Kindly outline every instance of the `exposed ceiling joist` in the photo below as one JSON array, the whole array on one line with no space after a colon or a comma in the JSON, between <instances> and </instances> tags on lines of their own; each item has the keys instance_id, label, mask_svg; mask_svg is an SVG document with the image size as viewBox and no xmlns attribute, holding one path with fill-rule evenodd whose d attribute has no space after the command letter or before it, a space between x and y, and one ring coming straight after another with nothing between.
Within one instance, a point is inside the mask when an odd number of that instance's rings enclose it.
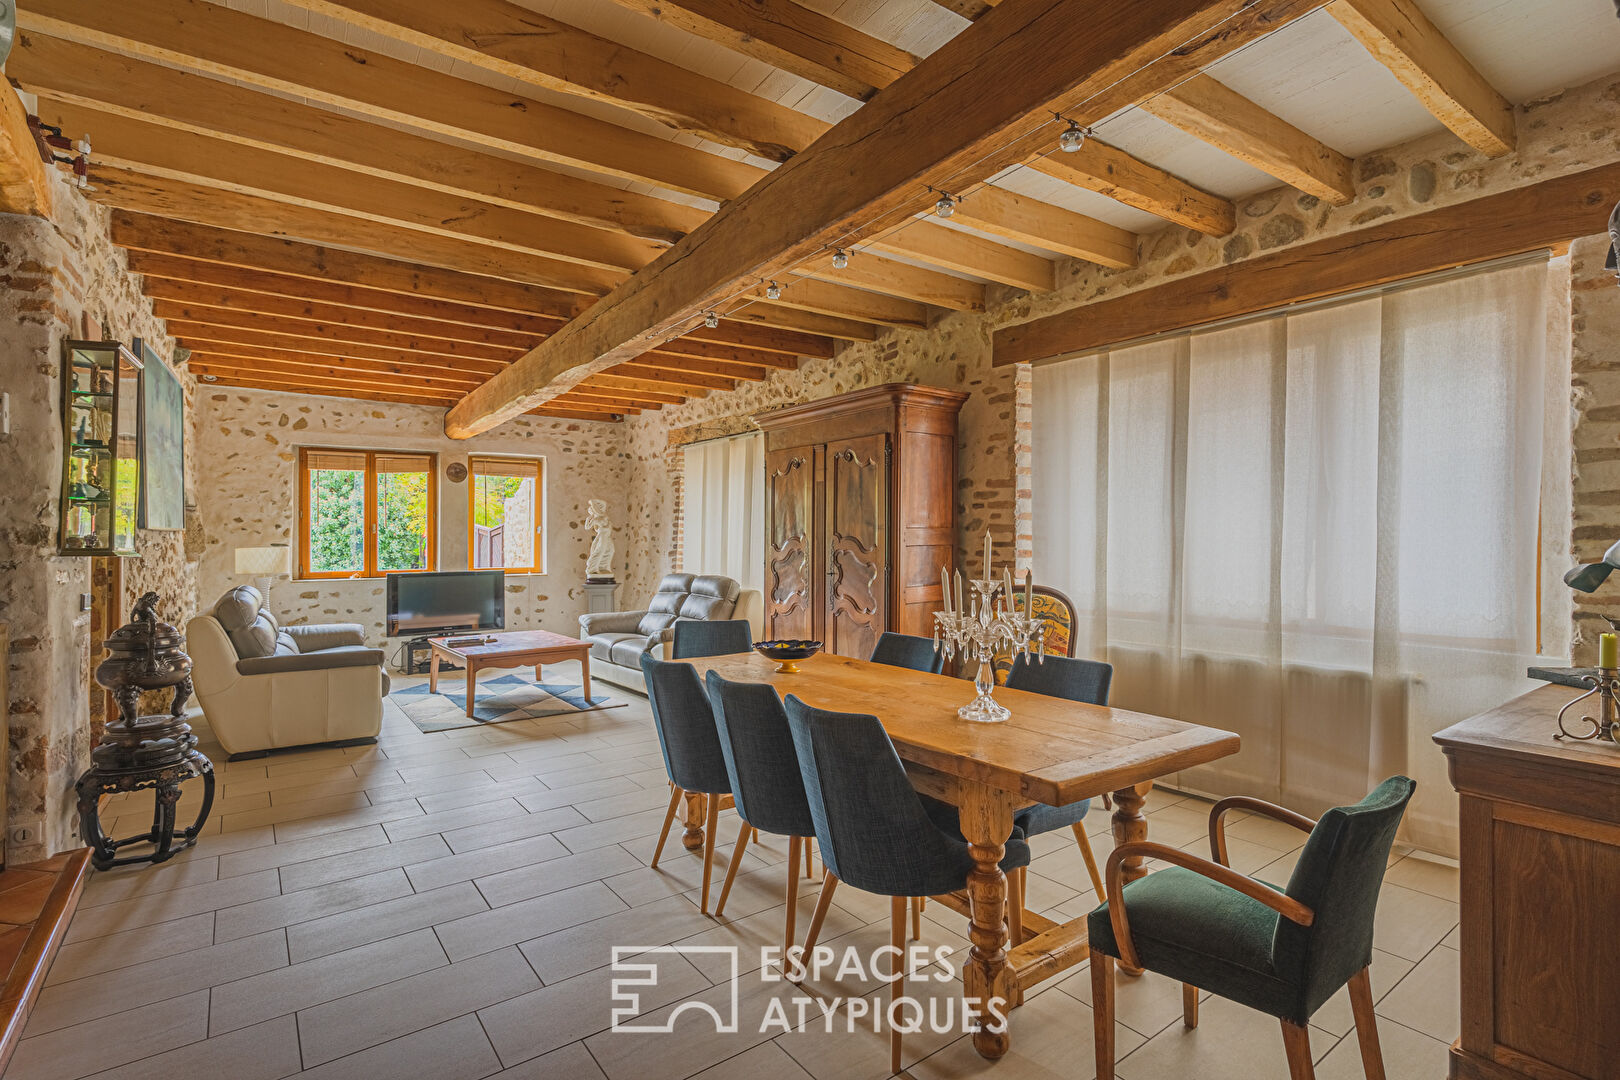
<instances>
[{"instance_id":1,"label":"exposed ceiling joist","mask_svg":"<svg viewBox=\"0 0 1620 1080\"><path fill-rule=\"evenodd\" d=\"M207 382L207 388L221 390L233 388L261 390L285 394L305 394L317 396L425 406L442 409L447 405L444 398L400 393L377 393L352 387L340 388L313 386L282 377L268 377L228 372L214 375L214 381ZM612 415L582 414L576 418L592 420L613 420Z\"/></svg>"},{"instance_id":2,"label":"exposed ceiling joist","mask_svg":"<svg viewBox=\"0 0 1620 1080\"><path fill-rule=\"evenodd\" d=\"M829 16L789 0L631 0L617 0L623 6L849 96L864 100L914 66L918 59L902 49L868 35Z\"/></svg>"},{"instance_id":3,"label":"exposed ceiling joist","mask_svg":"<svg viewBox=\"0 0 1620 1080\"><path fill-rule=\"evenodd\" d=\"M1116 269L1133 267L1137 261L1137 237L1130 231L1093 218L1032 199L998 187L983 186L961 199L954 213L955 219L978 229Z\"/></svg>"},{"instance_id":4,"label":"exposed ceiling joist","mask_svg":"<svg viewBox=\"0 0 1620 1080\"><path fill-rule=\"evenodd\" d=\"M494 345L366 327L346 320L316 321L268 315L230 308L195 305L159 299L153 301L154 314L176 326L238 330L294 338L321 339L341 346L350 343L391 350L397 353L494 361L509 361L524 350L520 347Z\"/></svg>"},{"instance_id":5,"label":"exposed ceiling joist","mask_svg":"<svg viewBox=\"0 0 1620 1080\"><path fill-rule=\"evenodd\" d=\"M1037 172L1093 191L1172 222L1212 236L1225 236L1235 229L1235 209L1230 201L1208 193L1158 167L1153 166L1095 138L1087 138L1078 151L1051 153L1031 158L1026 164Z\"/></svg>"},{"instance_id":6,"label":"exposed ceiling joist","mask_svg":"<svg viewBox=\"0 0 1620 1080\"><path fill-rule=\"evenodd\" d=\"M1200 75L1141 104L1144 110L1294 187L1338 206L1353 200L1355 192L1351 160L1207 75Z\"/></svg>"},{"instance_id":7,"label":"exposed ceiling joist","mask_svg":"<svg viewBox=\"0 0 1620 1080\"><path fill-rule=\"evenodd\" d=\"M553 397L586 376L643 351L691 316L754 283L823 253L832 243L897 214L916 212L927 187L959 190L1031 155L1031 149L1009 156L1044 132L1051 138L1054 110L1085 124L1101 118L1091 113L1125 85L1137 100L1175 84L1191 64L1201 67L1243 38L1228 20L1251 24L1273 5L1235 0L1146 0L1098 9L1081 21L1063 0L1008 0L824 135L812 149L793 158L615 291L457 405L447 417L446 431L466 438ZM1031 65L1027 57L1039 54L1051 62Z\"/></svg>"},{"instance_id":8,"label":"exposed ceiling joist","mask_svg":"<svg viewBox=\"0 0 1620 1080\"><path fill-rule=\"evenodd\" d=\"M810 278L800 277L781 281L781 297L767 302L774 307L793 308L812 313L897 327L921 328L930 325L932 309L925 305ZM766 286L757 286L745 292L766 302Z\"/></svg>"},{"instance_id":9,"label":"exposed ceiling joist","mask_svg":"<svg viewBox=\"0 0 1620 1080\"><path fill-rule=\"evenodd\" d=\"M199 342L202 348L193 351L187 366L195 372L200 365L212 368L227 367L246 369L280 370L294 374L303 369L324 369L363 372L379 376L401 375L431 377L447 383L474 387L488 377L480 373L444 367L428 362L383 362L350 356L338 357L300 354L289 352L283 354L242 356L227 348L213 349L205 342Z\"/></svg>"},{"instance_id":10,"label":"exposed ceiling joist","mask_svg":"<svg viewBox=\"0 0 1620 1080\"><path fill-rule=\"evenodd\" d=\"M812 142L827 125L815 118L595 35L507 0L459 0L453 5L437 0L288 0L292 5L548 91L573 95L625 108L682 132L744 149L768 160L782 161Z\"/></svg>"},{"instance_id":11,"label":"exposed ceiling joist","mask_svg":"<svg viewBox=\"0 0 1620 1080\"><path fill-rule=\"evenodd\" d=\"M721 326L750 323L763 327L791 330L818 335L843 341L874 341L877 336L877 327L873 324L747 299L739 306L730 306L725 312Z\"/></svg>"},{"instance_id":12,"label":"exposed ceiling joist","mask_svg":"<svg viewBox=\"0 0 1620 1080\"><path fill-rule=\"evenodd\" d=\"M920 219L912 221L899 230L871 238L863 243L868 250L913 258L930 264L1018 288L1038 292L1051 290L1055 284L1055 265L1049 258Z\"/></svg>"},{"instance_id":13,"label":"exposed ceiling joist","mask_svg":"<svg viewBox=\"0 0 1620 1080\"><path fill-rule=\"evenodd\" d=\"M407 393L455 396L466 392L467 384L451 379L408 372L379 372L345 365L321 364L278 364L235 361L225 357L193 361L188 367L196 374L227 374L280 378L299 385L314 385L336 388L350 386L382 393L398 390Z\"/></svg>"},{"instance_id":14,"label":"exposed ceiling joist","mask_svg":"<svg viewBox=\"0 0 1620 1080\"><path fill-rule=\"evenodd\" d=\"M688 380L674 380L659 378L655 369L632 365L623 367L624 375L616 368L594 375L590 381L594 385L610 388L637 389L660 391L673 391L692 397L705 397L711 389L729 390L735 388L735 381L726 379Z\"/></svg>"},{"instance_id":15,"label":"exposed ceiling joist","mask_svg":"<svg viewBox=\"0 0 1620 1080\"><path fill-rule=\"evenodd\" d=\"M1514 108L1474 67L1411 0L1334 0L1326 9L1385 66L1442 122L1467 144L1492 158L1512 153L1517 143Z\"/></svg>"},{"instance_id":16,"label":"exposed ceiling joist","mask_svg":"<svg viewBox=\"0 0 1620 1080\"><path fill-rule=\"evenodd\" d=\"M961 311L983 311L985 307L985 288L979 283L889 259L870 253L853 256L843 270L832 267L832 255L807 263L801 271L808 276L834 283L844 283L923 304ZM787 295L789 282L781 282Z\"/></svg>"},{"instance_id":17,"label":"exposed ceiling joist","mask_svg":"<svg viewBox=\"0 0 1620 1080\"><path fill-rule=\"evenodd\" d=\"M399 353L362 346L334 346L326 342L315 343L319 347L309 348L299 341L283 342L280 347L232 339L237 338L251 339L251 335L200 326L186 347L197 353L257 362L307 362L314 357L330 363L339 360L363 360L384 365L410 363L426 365L475 375L480 382L508 366L502 362L478 361L439 357L417 357L406 361Z\"/></svg>"},{"instance_id":18,"label":"exposed ceiling joist","mask_svg":"<svg viewBox=\"0 0 1620 1080\"><path fill-rule=\"evenodd\" d=\"M0 80L0 213L6 213L49 217L51 212L50 177L28 125L27 112L14 89Z\"/></svg>"},{"instance_id":19,"label":"exposed ceiling joist","mask_svg":"<svg viewBox=\"0 0 1620 1080\"><path fill-rule=\"evenodd\" d=\"M372 332L349 331L345 328L311 324L286 325L269 322L254 323L250 315L237 313L248 326L217 319L207 321L166 316L170 332L176 337L195 342L204 341L222 345L233 344L324 356L351 356L390 362L413 356L429 358L449 366L452 361L507 365L511 354L506 350L476 349L456 343L447 343L442 347L430 339L405 339L406 344L355 339L370 336Z\"/></svg>"}]
</instances>

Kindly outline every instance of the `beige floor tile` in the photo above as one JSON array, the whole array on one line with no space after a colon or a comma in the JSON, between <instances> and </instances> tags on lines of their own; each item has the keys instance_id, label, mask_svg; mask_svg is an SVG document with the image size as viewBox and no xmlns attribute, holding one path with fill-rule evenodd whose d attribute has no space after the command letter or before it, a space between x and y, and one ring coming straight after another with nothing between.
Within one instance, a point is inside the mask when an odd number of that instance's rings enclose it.
<instances>
[{"instance_id":1,"label":"beige floor tile","mask_svg":"<svg viewBox=\"0 0 1620 1080\"><path fill-rule=\"evenodd\" d=\"M586 1039L586 1045L609 1080L682 1080L770 1040L774 1029L765 1026L772 1000L780 1002L790 1018L795 1012L788 1003L803 992L787 982L744 980L739 991L729 984L717 985L681 1001L635 1017L633 1024L670 1026L670 1032L656 1036L626 1031L603 1031ZM730 1019L732 1006L735 1001L736 1031L719 1032L714 1017L694 1011L687 1003L701 1002L716 1010L722 1019Z\"/></svg>"},{"instance_id":2,"label":"beige floor tile","mask_svg":"<svg viewBox=\"0 0 1620 1080\"><path fill-rule=\"evenodd\" d=\"M322 818L348 810L354 810L370 805L362 792L324 796L320 798L296 800L284 805L273 805L266 808L221 816L221 831L227 833L267 825L275 825L310 818Z\"/></svg>"},{"instance_id":3,"label":"beige floor tile","mask_svg":"<svg viewBox=\"0 0 1620 1080\"><path fill-rule=\"evenodd\" d=\"M1396 1023L1380 1019L1379 1034L1387 1080L1432 1080L1449 1075L1450 1043L1434 1039ZM1356 1037L1347 1037L1339 1042L1316 1067L1316 1080L1364 1080L1365 1075Z\"/></svg>"},{"instance_id":4,"label":"beige floor tile","mask_svg":"<svg viewBox=\"0 0 1620 1080\"><path fill-rule=\"evenodd\" d=\"M24 1035L37 1035L217 985L287 966L288 960L285 935L279 930L187 952L180 961L168 956L84 979L49 986L39 994Z\"/></svg>"},{"instance_id":5,"label":"beige floor tile","mask_svg":"<svg viewBox=\"0 0 1620 1080\"><path fill-rule=\"evenodd\" d=\"M527 813L455 830L442 834L453 852L461 853L542 834L556 834L579 825L586 819L569 805L546 810ZM581 850L565 842L571 851ZM556 839L563 841L559 834Z\"/></svg>"},{"instance_id":6,"label":"beige floor tile","mask_svg":"<svg viewBox=\"0 0 1620 1080\"><path fill-rule=\"evenodd\" d=\"M406 977L449 964L431 931L426 929L214 987L208 1025L214 1036Z\"/></svg>"},{"instance_id":7,"label":"beige floor tile","mask_svg":"<svg viewBox=\"0 0 1620 1080\"><path fill-rule=\"evenodd\" d=\"M209 911L164 923L157 931L143 927L108 936L65 945L58 950L46 981L47 986L135 965L149 960L173 956L209 946L213 941L214 912Z\"/></svg>"},{"instance_id":8,"label":"beige floor tile","mask_svg":"<svg viewBox=\"0 0 1620 1080\"><path fill-rule=\"evenodd\" d=\"M281 843L338 831L344 831L370 824L381 824L424 813L413 798L336 812L275 824L277 842Z\"/></svg>"},{"instance_id":9,"label":"beige floor tile","mask_svg":"<svg viewBox=\"0 0 1620 1080\"><path fill-rule=\"evenodd\" d=\"M575 803L575 808L591 821L600 821L648 810L667 810L668 792L639 788L632 791L584 802Z\"/></svg>"},{"instance_id":10,"label":"beige floor tile","mask_svg":"<svg viewBox=\"0 0 1620 1080\"><path fill-rule=\"evenodd\" d=\"M194 857L183 861L173 860L156 865L138 864L106 871L96 871L85 885L79 903L79 908L86 909L137 897L217 880L220 858L216 856Z\"/></svg>"},{"instance_id":11,"label":"beige floor tile","mask_svg":"<svg viewBox=\"0 0 1620 1080\"><path fill-rule=\"evenodd\" d=\"M1455 950L1441 946L1431 951L1397 986L1379 1001L1375 1011L1433 1038L1448 1042L1457 1038L1460 1031L1460 996L1459 955Z\"/></svg>"},{"instance_id":12,"label":"beige floor tile","mask_svg":"<svg viewBox=\"0 0 1620 1080\"><path fill-rule=\"evenodd\" d=\"M523 942L621 910L624 906L611 891L599 882L593 882L440 924L435 929L446 953L454 962Z\"/></svg>"},{"instance_id":13,"label":"beige floor tile","mask_svg":"<svg viewBox=\"0 0 1620 1080\"><path fill-rule=\"evenodd\" d=\"M636 908L624 910L524 942L520 949L540 978L549 985L610 964L615 946L661 946L675 941L694 942L701 940L695 936L713 927L713 920L699 913L695 906L678 897Z\"/></svg>"},{"instance_id":14,"label":"beige floor tile","mask_svg":"<svg viewBox=\"0 0 1620 1080\"><path fill-rule=\"evenodd\" d=\"M618 874L633 865L633 859L621 849L615 847L562 856L537 864L478 877L474 882L492 907L499 907L555 892Z\"/></svg>"},{"instance_id":15,"label":"beige floor tile","mask_svg":"<svg viewBox=\"0 0 1620 1080\"><path fill-rule=\"evenodd\" d=\"M1375 1003L1379 1002L1413 970L1414 964L1410 961L1375 948L1371 969L1372 991ZM1347 988L1342 988L1311 1017L1312 1025L1342 1036L1351 1031L1354 1025L1353 1013ZM1451 1038L1457 1037L1455 1030Z\"/></svg>"},{"instance_id":16,"label":"beige floor tile","mask_svg":"<svg viewBox=\"0 0 1620 1080\"><path fill-rule=\"evenodd\" d=\"M520 796L536 794L546 790L542 782L532 776L499 782L493 780L487 785L458 787L418 796L419 801L426 813L433 814L486 802L495 802ZM373 793L373 801L379 801Z\"/></svg>"},{"instance_id":17,"label":"beige floor tile","mask_svg":"<svg viewBox=\"0 0 1620 1080\"><path fill-rule=\"evenodd\" d=\"M639 790L639 786L624 777L617 776L608 779L593 781L569 787L548 787L529 794L517 796L519 802L532 812L573 805L577 802L606 798Z\"/></svg>"},{"instance_id":18,"label":"beige floor tile","mask_svg":"<svg viewBox=\"0 0 1620 1080\"><path fill-rule=\"evenodd\" d=\"M1241 839L1283 852L1291 851L1301 846L1309 834L1288 824L1262 814L1250 814L1241 818L1231 814L1224 830L1229 838Z\"/></svg>"},{"instance_id":19,"label":"beige floor tile","mask_svg":"<svg viewBox=\"0 0 1620 1080\"><path fill-rule=\"evenodd\" d=\"M1137 1080L1153 1078L1196 1077L1200 1080L1288 1080L1289 1076L1279 1020L1218 997L1208 997L1201 1003L1199 1027L1190 1031L1181 1024L1172 1024L1127 1055L1121 1049L1118 1068L1122 1077ZM1313 1059L1320 1059L1336 1042L1335 1036L1314 1028L1311 1032Z\"/></svg>"},{"instance_id":20,"label":"beige floor tile","mask_svg":"<svg viewBox=\"0 0 1620 1080\"><path fill-rule=\"evenodd\" d=\"M568 851L550 834L542 834L427 861L404 867L414 888L420 892L509 870L529 866L568 855Z\"/></svg>"},{"instance_id":21,"label":"beige floor tile","mask_svg":"<svg viewBox=\"0 0 1620 1080\"><path fill-rule=\"evenodd\" d=\"M745 974L760 969L769 948L771 957L779 957L785 944L785 905L779 904L738 920L697 916L704 921L697 933L675 939L681 947L734 946L738 951L738 972ZM835 907L827 913L819 941L833 943L864 928L853 916ZM718 982L726 979L730 968L730 959L715 955L693 955L689 960L712 981ZM795 945L802 945L816 906L819 890L802 897L796 905ZM667 901L622 913L619 918L632 921L638 912L660 906ZM697 908L682 897L682 902L695 913Z\"/></svg>"},{"instance_id":22,"label":"beige floor tile","mask_svg":"<svg viewBox=\"0 0 1620 1080\"><path fill-rule=\"evenodd\" d=\"M300 1080L385 1080L396 1077L430 1077L434 1080L477 1080L499 1070L500 1064L475 1015L466 1015L403 1036L313 1068L301 1074Z\"/></svg>"},{"instance_id":23,"label":"beige floor tile","mask_svg":"<svg viewBox=\"0 0 1620 1080\"><path fill-rule=\"evenodd\" d=\"M1182 983L1153 972L1145 972L1140 976L1128 975L1115 969L1115 997L1116 1021L1147 1039L1175 1024L1179 1026L1182 1019ZM1091 977L1089 963L1083 963L1073 968L1053 985L1056 990L1090 1006L1092 999Z\"/></svg>"},{"instance_id":24,"label":"beige floor tile","mask_svg":"<svg viewBox=\"0 0 1620 1080\"><path fill-rule=\"evenodd\" d=\"M702 852L689 852L680 845L680 832L678 824L666 844L658 869L652 869L644 864L651 858L653 844L622 845L617 849L630 855L636 868L603 880L631 907L683 894L701 886L702 868ZM752 843L739 873L749 870L767 868L767 864L755 856ZM724 864L719 869L719 880L723 881ZM806 881L807 886L815 887L813 883ZM721 863L717 852L716 862Z\"/></svg>"},{"instance_id":25,"label":"beige floor tile","mask_svg":"<svg viewBox=\"0 0 1620 1080\"><path fill-rule=\"evenodd\" d=\"M215 925L215 942L229 940L388 900L413 891L402 869L395 868L383 872L267 898L219 910Z\"/></svg>"},{"instance_id":26,"label":"beige floor tile","mask_svg":"<svg viewBox=\"0 0 1620 1080\"><path fill-rule=\"evenodd\" d=\"M1385 876L1386 883L1397 885L1454 902L1458 901L1459 881L1459 872L1454 861L1422 853L1414 852L1390 867Z\"/></svg>"},{"instance_id":27,"label":"beige floor tile","mask_svg":"<svg viewBox=\"0 0 1620 1080\"><path fill-rule=\"evenodd\" d=\"M1385 884L1381 892L1375 919L1374 945L1378 948L1413 961L1421 960L1459 924L1458 907L1456 903L1396 885Z\"/></svg>"},{"instance_id":28,"label":"beige floor tile","mask_svg":"<svg viewBox=\"0 0 1620 1080\"><path fill-rule=\"evenodd\" d=\"M303 840L274 843L220 856L220 875L221 879L387 844L389 839L379 824L354 829L334 832Z\"/></svg>"},{"instance_id":29,"label":"beige floor tile","mask_svg":"<svg viewBox=\"0 0 1620 1080\"><path fill-rule=\"evenodd\" d=\"M300 1040L305 1067L311 1067L520 995L538 987L541 983L517 949L507 948L413 976L301 1011L298 1016Z\"/></svg>"},{"instance_id":30,"label":"beige floor tile","mask_svg":"<svg viewBox=\"0 0 1620 1080\"><path fill-rule=\"evenodd\" d=\"M377 941L387 940L410 932L486 910L487 904L471 882L461 882L438 889L405 895L396 899L296 924L287 928L289 958L295 963Z\"/></svg>"},{"instance_id":31,"label":"beige floor tile","mask_svg":"<svg viewBox=\"0 0 1620 1080\"><path fill-rule=\"evenodd\" d=\"M582 1042L576 1042L521 1063L492 1076L489 1080L606 1080Z\"/></svg>"},{"instance_id":32,"label":"beige floor tile","mask_svg":"<svg viewBox=\"0 0 1620 1080\"><path fill-rule=\"evenodd\" d=\"M475 829L498 819L529 815L528 811L513 798L487 802L481 802L390 822L384 826L392 841L397 842L421 836L454 831L467 828Z\"/></svg>"},{"instance_id":33,"label":"beige floor tile","mask_svg":"<svg viewBox=\"0 0 1620 1080\"><path fill-rule=\"evenodd\" d=\"M70 943L173 920L208 911L279 895L279 880L275 870L266 871L167 891L81 911L76 914L64 939Z\"/></svg>"},{"instance_id":34,"label":"beige floor tile","mask_svg":"<svg viewBox=\"0 0 1620 1080\"><path fill-rule=\"evenodd\" d=\"M283 892L291 893L343 880L448 856L451 852L440 836L431 833L424 836L281 866L280 873Z\"/></svg>"},{"instance_id":35,"label":"beige floor tile","mask_svg":"<svg viewBox=\"0 0 1620 1080\"><path fill-rule=\"evenodd\" d=\"M201 990L182 997L148 1005L20 1041L7 1070L10 1076L32 1080L74 1080L203 1040L208 1034L209 991ZM118 1033L116 1038L106 1037L109 1032Z\"/></svg>"},{"instance_id":36,"label":"beige floor tile","mask_svg":"<svg viewBox=\"0 0 1620 1080\"><path fill-rule=\"evenodd\" d=\"M774 1043L764 1043L696 1074L693 1080L757 1080L768 1077L778 1080L807 1080L809 1075L786 1053Z\"/></svg>"},{"instance_id":37,"label":"beige floor tile","mask_svg":"<svg viewBox=\"0 0 1620 1080\"><path fill-rule=\"evenodd\" d=\"M284 1016L215 1038L205 1039L95 1075L95 1080L190 1080L194 1078L228 1078L232 1080L279 1080L297 1073L300 1068L295 1022L293 1016Z\"/></svg>"}]
</instances>

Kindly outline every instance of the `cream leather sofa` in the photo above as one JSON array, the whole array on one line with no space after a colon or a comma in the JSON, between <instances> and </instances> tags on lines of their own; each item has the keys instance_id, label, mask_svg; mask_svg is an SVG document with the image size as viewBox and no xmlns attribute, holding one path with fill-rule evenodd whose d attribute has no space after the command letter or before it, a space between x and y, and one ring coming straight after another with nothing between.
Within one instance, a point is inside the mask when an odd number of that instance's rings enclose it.
<instances>
[{"instance_id":1,"label":"cream leather sofa","mask_svg":"<svg viewBox=\"0 0 1620 1080\"><path fill-rule=\"evenodd\" d=\"M716 575L666 574L645 610L580 615L580 638L591 643L591 676L644 693L646 684L640 668L640 653L651 650L657 659L667 659L675 622L687 619L707 621L746 619L756 640L761 635L763 622L763 599L759 590L744 590L735 579Z\"/></svg>"},{"instance_id":2,"label":"cream leather sofa","mask_svg":"<svg viewBox=\"0 0 1620 1080\"><path fill-rule=\"evenodd\" d=\"M210 611L193 618L187 625L187 648L192 659L194 689L216 739L233 758L284 747L375 739L380 730L382 703L390 688L382 650L365 647L362 628L354 623L280 627L256 588L241 586L225 594Z\"/></svg>"}]
</instances>

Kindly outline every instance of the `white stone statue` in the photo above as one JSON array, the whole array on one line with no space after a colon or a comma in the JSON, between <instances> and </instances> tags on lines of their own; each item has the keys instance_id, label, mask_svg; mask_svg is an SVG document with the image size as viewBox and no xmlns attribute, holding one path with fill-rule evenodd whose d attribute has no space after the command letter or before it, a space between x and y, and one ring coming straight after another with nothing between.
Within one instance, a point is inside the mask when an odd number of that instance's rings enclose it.
<instances>
[{"instance_id":1,"label":"white stone statue","mask_svg":"<svg viewBox=\"0 0 1620 1080\"><path fill-rule=\"evenodd\" d=\"M588 510L585 524L594 534L586 561L586 577L589 582L614 582L614 565L615 546L611 535L613 527L607 516L607 503L597 498L588 501Z\"/></svg>"}]
</instances>

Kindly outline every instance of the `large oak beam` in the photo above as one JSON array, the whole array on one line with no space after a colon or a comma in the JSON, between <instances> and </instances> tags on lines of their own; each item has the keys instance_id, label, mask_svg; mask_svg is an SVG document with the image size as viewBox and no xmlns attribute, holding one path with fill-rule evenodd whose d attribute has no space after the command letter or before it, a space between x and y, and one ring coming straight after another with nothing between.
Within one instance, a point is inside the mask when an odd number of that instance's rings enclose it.
<instances>
[{"instance_id":1,"label":"large oak beam","mask_svg":"<svg viewBox=\"0 0 1620 1080\"><path fill-rule=\"evenodd\" d=\"M1235 209L1230 201L1211 194L1159 168L1144 162L1123 151L1094 138L1087 138L1077 152L1045 154L1030 159L1026 164L1037 172L1093 191L1172 222L1212 236L1226 236L1235 229Z\"/></svg>"},{"instance_id":2,"label":"large oak beam","mask_svg":"<svg viewBox=\"0 0 1620 1080\"><path fill-rule=\"evenodd\" d=\"M722 325L753 324L758 327L790 330L819 335L842 341L874 341L877 335L877 327L873 324L788 307L755 299L750 296L728 305L725 310ZM688 331L685 336L690 336L696 331Z\"/></svg>"},{"instance_id":3,"label":"large oak beam","mask_svg":"<svg viewBox=\"0 0 1620 1080\"><path fill-rule=\"evenodd\" d=\"M1159 334L1472 264L1559 245L1601 231L1609 211L1620 198L1620 164L1612 164L1334 236L999 330L994 335L995 364L1002 365L1080 354Z\"/></svg>"},{"instance_id":4,"label":"large oak beam","mask_svg":"<svg viewBox=\"0 0 1620 1080\"><path fill-rule=\"evenodd\" d=\"M955 212L955 219L979 229L1042 248L1116 269L1133 267L1137 261L1136 238L1130 231L1085 215L1047 204L998 187L984 186L962 198Z\"/></svg>"},{"instance_id":5,"label":"large oak beam","mask_svg":"<svg viewBox=\"0 0 1620 1080\"><path fill-rule=\"evenodd\" d=\"M1008 0L819 139L589 310L454 408L445 427L453 437L469 437L554 396L592 372L623 360L672 333L705 308L826 251L849 236L875 230L876 223L914 212L928 197L926 188L962 189L1029 155L1004 158L1005 148L1053 126L1052 112L1085 113L1105 89L1133 77L1142 93L1164 88L1153 75L1161 58L1179 54L1161 73L1172 78L1183 48L1244 8L1243 0L1146 0L1098 9L1081 20L1064 0ZM1050 61L1030 64L1032 54Z\"/></svg>"},{"instance_id":6,"label":"large oak beam","mask_svg":"<svg viewBox=\"0 0 1620 1080\"><path fill-rule=\"evenodd\" d=\"M1513 107L1474 67L1411 0L1334 0L1326 10L1368 49L1372 56L1390 70L1438 119L1471 146L1492 158L1512 153L1516 145L1516 125Z\"/></svg>"},{"instance_id":7,"label":"large oak beam","mask_svg":"<svg viewBox=\"0 0 1620 1080\"><path fill-rule=\"evenodd\" d=\"M315 321L266 315L236 309L194 305L165 300L153 300L153 314L175 326L233 329L292 338L321 339L341 346L349 343L367 345L400 353L508 362L521 353L522 349L370 328L345 321Z\"/></svg>"},{"instance_id":8,"label":"large oak beam","mask_svg":"<svg viewBox=\"0 0 1620 1080\"><path fill-rule=\"evenodd\" d=\"M293 373L306 369L326 371L330 377L339 377L346 372L362 372L372 376L396 375L432 378L448 384L476 386L488 377L484 374L439 366L430 363L409 361L387 362L354 357L308 356L292 353L239 356L227 351L214 352L205 347L192 352L187 367L194 372L199 364L217 368L226 366L247 369L281 370Z\"/></svg>"},{"instance_id":9,"label":"large oak beam","mask_svg":"<svg viewBox=\"0 0 1620 1080\"><path fill-rule=\"evenodd\" d=\"M318 348L307 348L308 343L297 340L283 341L279 346L239 342L233 338L251 336L238 333L215 333L211 327L195 327L188 346L193 352L251 362L307 362L315 358L329 363L363 361L384 365L399 364L425 365L470 374L480 383L507 366L500 362L419 356L403 360L399 353L362 346L335 346L322 342Z\"/></svg>"},{"instance_id":10,"label":"large oak beam","mask_svg":"<svg viewBox=\"0 0 1620 1080\"><path fill-rule=\"evenodd\" d=\"M51 212L50 177L27 123L27 112L14 89L0 80L0 213L6 213L49 217Z\"/></svg>"},{"instance_id":11,"label":"large oak beam","mask_svg":"<svg viewBox=\"0 0 1620 1080\"><path fill-rule=\"evenodd\" d=\"M1206 75L1199 75L1167 92L1141 103L1144 110L1294 187L1336 205L1346 204L1356 195L1350 159Z\"/></svg>"}]
</instances>

